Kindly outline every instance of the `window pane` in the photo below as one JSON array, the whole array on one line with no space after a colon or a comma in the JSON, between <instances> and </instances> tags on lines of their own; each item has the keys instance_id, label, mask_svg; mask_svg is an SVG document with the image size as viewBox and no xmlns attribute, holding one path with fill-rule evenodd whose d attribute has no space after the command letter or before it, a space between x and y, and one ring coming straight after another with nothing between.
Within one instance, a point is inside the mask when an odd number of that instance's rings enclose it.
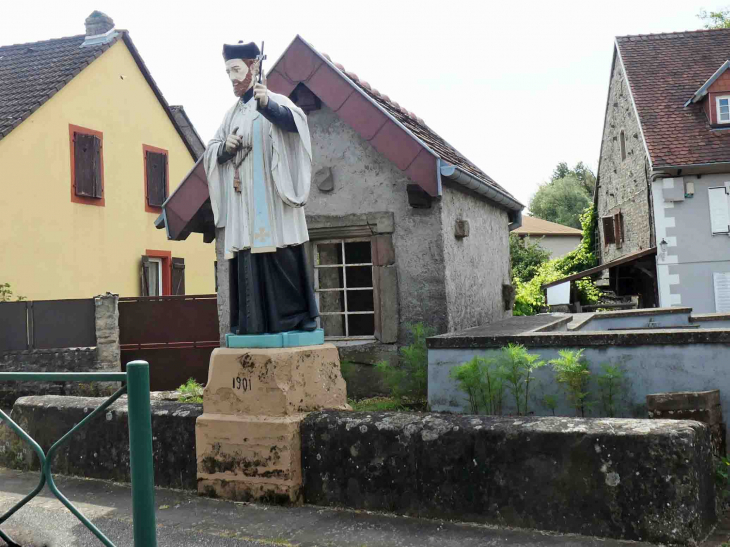
<instances>
[{"instance_id":1,"label":"window pane","mask_svg":"<svg viewBox=\"0 0 730 547\"><path fill-rule=\"evenodd\" d=\"M720 111L720 112L724 114L729 112L727 111L730 111L730 107L726 106L721 106Z\"/></svg>"},{"instance_id":2,"label":"window pane","mask_svg":"<svg viewBox=\"0 0 730 547\"><path fill-rule=\"evenodd\" d=\"M344 325L345 317L344 315L334 315L330 316L321 316L321 326L324 330L325 336L330 336L345 337L345 329Z\"/></svg>"},{"instance_id":3,"label":"window pane","mask_svg":"<svg viewBox=\"0 0 730 547\"><path fill-rule=\"evenodd\" d=\"M347 283L347 288L368 287L373 287L372 276L372 266L359 266L357 267L346 267Z\"/></svg>"},{"instance_id":4,"label":"window pane","mask_svg":"<svg viewBox=\"0 0 730 547\"><path fill-rule=\"evenodd\" d=\"M374 334L374 314L364 314L362 315L348 315L349 327L349 336L369 336Z\"/></svg>"},{"instance_id":5,"label":"window pane","mask_svg":"<svg viewBox=\"0 0 730 547\"><path fill-rule=\"evenodd\" d=\"M317 268L317 274L319 278L319 288L324 289L343 288L343 268Z\"/></svg>"},{"instance_id":6,"label":"window pane","mask_svg":"<svg viewBox=\"0 0 730 547\"><path fill-rule=\"evenodd\" d=\"M149 280L148 278L149 288L149 296L160 296L159 285L160 281L159 274L159 263L154 261L150 261L148 270L149 274Z\"/></svg>"},{"instance_id":7,"label":"window pane","mask_svg":"<svg viewBox=\"0 0 730 547\"><path fill-rule=\"evenodd\" d=\"M330 243L326 244L316 244L317 252L315 265L331 265L342 264L342 251L340 243Z\"/></svg>"},{"instance_id":8,"label":"window pane","mask_svg":"<svg viewBox=\"0 0 730 547\"><path fill-rule=\"evenodd\" d=\"M357 311L373 311L374 309L373 291L347 291L347 295L348 311L352 312Z\"/></svg>"},{"instance_id":9,"label":"window pane","mask_svg":"<svg viewBox=\"0 0 730 547\"><path fill-rule=\"evenodd\" d=\"M370 263L372 262L371 257L371 245L369 241L364 242L345 242L345 256L347 264Z\"/></svg>"},{"instance_id":10,"label":"window pane","mask_svg":"<svg viewBox=\"0 0 730 547\"><path fill-rule=\"evenodd\" d=\"M719 102L720 106L728 106L728 99L720 99Z\"/></svg>"}]
</instances>

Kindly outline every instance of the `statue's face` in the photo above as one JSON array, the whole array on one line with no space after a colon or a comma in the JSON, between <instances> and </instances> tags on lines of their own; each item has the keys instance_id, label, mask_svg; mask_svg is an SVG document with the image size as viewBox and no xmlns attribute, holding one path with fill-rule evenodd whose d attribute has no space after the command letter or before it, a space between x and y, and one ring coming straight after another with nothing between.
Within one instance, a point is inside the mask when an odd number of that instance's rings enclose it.
<instances>
[{"instance_id":1,"label":"statue's face","mask_svg":"<svg viewBox=\"0 0 730 547\"><path fill-rule=\"evenodd\" d=\"M254 60L233 59L226 61L226 71L233 86L234 94L238 97L242 96L252 87L257 71L258 64Z\"/></svg>"}]
</instances>

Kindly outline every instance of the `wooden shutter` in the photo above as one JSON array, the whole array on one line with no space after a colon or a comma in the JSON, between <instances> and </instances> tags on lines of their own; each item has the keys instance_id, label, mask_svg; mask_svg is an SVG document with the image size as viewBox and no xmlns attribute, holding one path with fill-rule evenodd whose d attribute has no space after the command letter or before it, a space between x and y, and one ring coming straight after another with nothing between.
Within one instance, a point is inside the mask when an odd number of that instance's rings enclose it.
<instances>
[{"instance_id":1,"label":"wooden shutter","mask_svg":"<svg viewBox=\"0 0 730 547\"><path fill-rule=\"evenodd\" d=\"M146 151L146 169L147 191L147 201L149 206L156 207L161 207L167 197L167 166L166 155L161 153Z\"/></svg>"},{"instance_id":2,"label":"wooden shutter","mask_svg":"<svg viewBox=\"0 0 730 547\"><path fill-rule=\"evenodd\" d=\"M75 192L77 196L96 198L102 198L101 169L101 142L99 138L93 135L81 133L74 133L74 179Z\"/></svg>"},{"instance_id":3,"label":"wooden shutter","mask_svg":"<svg viewBox=\"0 0 730 547\"><path fill-rule=\"evenodd\" d=\"M614 239L616 248L621 248L622 244L624 240L623 233L622 219L622 215L620 212L613 215L614 235Z\"/></svg>"},{"instance_id":4,"label":"wooden shutter","mask_svg":"<svg viewBox=\"0 0 730 547\"><path fill-rule=\"evenodd\" d=\"M185 295L185 266L183 258L178 258L172 257L172 267L171 280L172 284L171 291L172 295Z\"/></svg>"},{"instance_id":5,"label":"wooden shutter","mask_svg":"<svg viewBox=\"0 0 730 547\"><path fill-rule=\"evenodd\" d=\"M610 217L603 217L602 220L603 226L604 244L607 245L615 242L614 218L609 216Z\"/></svg>"},{"instance_id":6,"label":"wooden shutter","mask_svg":"<svg viewBox=\"0 0 730 547\"><path fill-rule=\"evenodd\" d=\"M150 296L149 285L149 257L144 255L141 257L140 278L140 290L141 296Z\"/></svg>"},{"instance_id":7,"label":"wooden shutter","mask_svg":"<svg viewBox=\"0 0 730 547\"><path fill-rule=\"evenodd\" d=\"M710 211L711 229L713 234L720 233L728 233L730 230L730 211L728 205L728 199L727 192L725 187L708 188L708 194Z\"/></svg>"}]
</instances>

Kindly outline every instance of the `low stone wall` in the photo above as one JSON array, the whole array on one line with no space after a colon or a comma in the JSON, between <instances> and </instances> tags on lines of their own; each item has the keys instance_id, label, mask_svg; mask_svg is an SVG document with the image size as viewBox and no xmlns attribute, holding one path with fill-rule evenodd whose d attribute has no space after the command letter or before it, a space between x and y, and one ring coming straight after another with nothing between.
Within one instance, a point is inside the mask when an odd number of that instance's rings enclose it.
<instances>
[{"instance_id":1,"label":"low stone wall","mask_svg":"<svg viewBox=\"0 0 730 547\"><path fill-rule=\"evenodd\" d=\"M714 474L707 426L692 421L551 418L511 418L415 413L375 413L324 411L310 414L302 424L304 491L306 503L372 510L383 510L416 516L457 519L503 525L634 540L691 545L705 537L716 520Z\"/></svg>"},{"instance_id":2,"label":"low stone wall","mask_svg":"<svg viewBox=\"0 0 730 547\"><path fill-rule=\"evenodd\" d=\"M75 434L58 453L52 468L56 473L125 482L130 482L128 418L126 399L122 398L111 406L105 414L97 417ZM191 404L166 401L151 401L155 482L157 486L188 489L197 489L195 434L195 421L202 412L202 404ZM33 437L45 451L58 439L103 402L104 398L49 396L34 396L17 399L10 417ZM24 443L7 426L0 426L0 466L26 470L39 468L38 460L31 448Z\"/></svg>"}]
</instances>

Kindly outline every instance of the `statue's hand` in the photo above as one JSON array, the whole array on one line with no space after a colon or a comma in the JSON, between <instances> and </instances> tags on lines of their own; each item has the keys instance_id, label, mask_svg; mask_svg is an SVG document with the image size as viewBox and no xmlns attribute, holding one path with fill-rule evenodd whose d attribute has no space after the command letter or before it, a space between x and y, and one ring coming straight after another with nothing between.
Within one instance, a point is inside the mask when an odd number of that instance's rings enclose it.
<instances>
[{"instance_id":1,"label":"statue's hand","mask_svg":"<svg viewBox=\"0 0 730 547\"><path fill-rule=\"evenodd\" d=\"M260 108L265 108L268 104L269 99L267 93L266 78L264 74L262 83L254 83L254 97L258 102Z\"/></svg>"},{"instance_id":2,"label":"statue's hand","mask_svg":"<svg viewBox=\"0 0 730 547\"><path fill-rule=\"evenodd\" d=\"M232 133L226 138L225 145L225 150L227 153L232 154L241 146L242 142L242 137Z\"/></svg>"}]
</instances>

